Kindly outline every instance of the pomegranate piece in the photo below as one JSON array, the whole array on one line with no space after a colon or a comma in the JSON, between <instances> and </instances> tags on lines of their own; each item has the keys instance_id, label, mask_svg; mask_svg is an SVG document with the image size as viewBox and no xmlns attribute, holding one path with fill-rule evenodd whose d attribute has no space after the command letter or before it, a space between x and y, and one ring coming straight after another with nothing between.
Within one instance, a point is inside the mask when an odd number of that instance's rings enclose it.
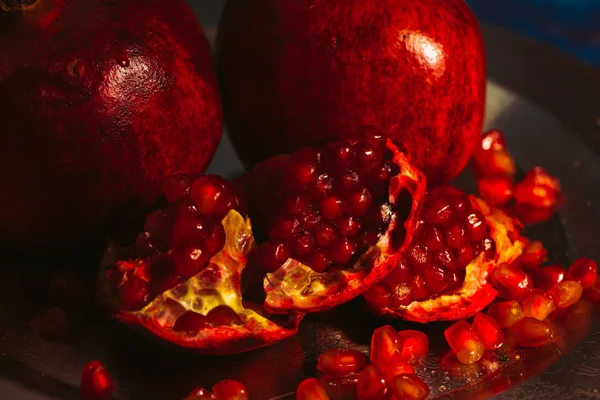
<instances>
[{"instance_id":1,"label":"pomegranate piece","mask_svg":"<svg viewBox=\"0 0 600 400\"><path fill-rule=\"evenodd\" d=\"M533 276L534 282L535 287L544 291L548 292L565 279L567 272L562 266L555 265L551 266L547 266L539 269L535 272Z\"/></svg>"},{"instance_id":2,"label":"pomegranate piece","mask_svg":"<svg viewBox=\"0 0 600 400\"><path fill-rule=\"evenodd\" d=\"M393 396L398 399L417 400L421 400L426 399L429 395L430 389L416 374L403 374L395 377L390 381L388 385Z\"/></svg>"},{"instance_id":3,"label":"pomegranate piece","mask_svg":"<svg viewBox=\"0 0 600 400\"><path fill-rule=\"evenodd\" d=\"M246 387L240 382L231 379L227 379L219 382L212 386L212 390L215 397L219 400L248 400L248 395Z\"/></svg>"},{"instance_id":4,"label":"pomegranate piece","mask_svg":"<svg viewBox=\"0 0 600 400\"><path fill-rule=\"evenodd\" d=\"M488 315L481 313L475 315L472 325L472 329L475 335L480 339L484 346L485 350L496 349L504 344L505 336L498 323L495 319Z\"/></svg>"},{"instance_id":5,"label":"pomegranate piece","mask_svg":"<svg viewBox=\"0 0 600 400\"><path fill-rule=\"evenodd\" d=\"M150 256L136 244L128 248L110 247L104 256L101 289L116 318L128 324L140 326L166 342L208 354L231 354L264 346L294 334L303 315L295 313L284 318L272 319L271 314L258 305L247 301L242 295L241 279L250 251L256 247L250 225L238 212L242 205L231 185L221 178L213 176L201 176L192 181L190 190L180 190L184 197L170 194L170 198L178 198L164 209L151 213L146 220L144 227L153 238L160 237L162 247Z\"/></svg>"},{"instance_id":6,"label":"pomegranate piece","mask_svg":"<svg viewBox=\"0 0 600 400\"><path fill-rule=\"evenodd\" d=\"M310 148L265 160L254 168L248 178L252 183L248 189L250 212L255 227L267 237L250 266L255 276L261 277L266 295L266 306L279 313L294 311L310 312L328 309L360 295L389 273L406 249L408 242L412 237L421 200L424 195L425 183L421 174L412 167L391 141L381 136L371 136L353 140L331 143L319 148Z\"/></svg>"},{"instance_id":7,"label":"pomegranate piece","mask_svg":"<svg viewBox=\"0 0 600 400\"><path fill-rule=\"evenodd\" d=\"M385 380L374 365L369 365L358 374L357 387L356 391L358 400L378 400L385 399L388 392Z\"/></svg>"},{"instance_id":8,"label":"pomegranate piece","mask_svg":"<svg viewBox=\"0 0 600 400\"><path fill-rule=\"evenodd\" d=\"M183 399L185 400L217 400L217 399L214 395L204 388L200 387L195 389L189 394Z\"/></svg>"},{"instance_id":9,"label":"pomegranate piece","mask_svg":"<svg viewBox=\"0 0 600 400\"><path fill-rule=\"evenodd\" d=\"M513 326L517 321L521 320L524 316L522 308L520 304L514 300L506 301L494 303L490 306L487 312L488 315L498 322L498 325L502 328L509 328Z\"/></svg>"},{"instance_id":10,"label":"pomegranate piece","mask_svg":"<svg viewBox=\"0 0 600 400\"><path fill-rule=\"evenodd\" d=\"M463 320L455 323L444 331L444 335L450 347L454 352L461 363L466 364L471 364L480 360L485 350L484 345L480 339L476 335L473 331L471 325L467 322Z\"/></svg>"},{"instance_id":11,"label":"pomegranate piece","mask_svg":"<svg viewBox=\"0 0 600 400\"><path fill-rule=\"evenodd\" d=\"M332 377L339 377L354 373L360 372L367 364L367 359L363 354L355 350L350 350L334 349L321 354L318 359L317 369Z\"/></svg>"},{"instance_id":12,"label":"pomegranate piece","mask_svg":"<svg viewBox=\"0 0 600 400\"><path fill-rule=\"evenodd\" d=\"M491 207L481 200L465 194L451 187L439 187L427 195L415 235L403 260L377 287L366 294L365 298L371 309L378 314L400 317L419 322L439 320L455 320L476 314L494 299L496 291L488 282L488 276L494 273L497 267L513 261L520 255L526 241L520 238L520 224L502 212ZM526 279L524 291L531 286Z\"/></svg>"},{"instance_id":13,"label":"pomegranate piece","mask_svg":"<svg viewBox=\"0 0 600 400\"><path fill-rule=\"evenodd\" d=\"M521 301L526 297L533 285L532 279L514 263L512 264L503 263L498 266L494 273L493 277L496 287L505 298Z\"/></svg>"},{"instance_id":14,"label":"pomegranate piece","mask_svg":"<svg viewBox=\"0 0 600 400\"><path fill-rule=\"evenodd\" d=\"M518 345L522 347L542 347L551 343L554 336L553 330L547 322L529 317L525 317L516 322L512 328L514 334Z\"/></svg>"},{"instance_id":15,"label":"pomegranate piece","mask_svg":"<svg viewBox=\"0 0 600 400\"><path fill-rule=\"evenodd\" d=\"M556 305L552 297L546 293L535 291L531 291L529 295L523 300L522 305L523 315L526 317L531 317L540 320L544 320L556 309Z\"/></svg>"},{"instance_id":16,"label":"pomegranate piece","mask_svg":"<svg viewBox=\"0 0 600 400\"><path fill-rule=\"evenodd\" d=\"M479 179L494 178L503 177L512 179L515 175L516 169L515 163L513 159L507 151L503 134L498 130L492 130L481 137L480 145L476 150L473 156L473 171Z\"/></svg>"},{"instance_id":17,"label":"pomegranate piece","mask_svg":"<svg viewBox=\"0 0 600 400\"><path fill-rule=\"evenodd\" d=\"M513 184L512 179L503 176L499 177L484 178L478 181L478 192L481 198L493 206L503 206L511 199Z\"/></svg>"},{"instance_id":18,"label":"pomegranate piece","mask_svg":"<svg viewBox=\"0 0 600 400\"><path fill-rule=\"evenodd\" d=\"M381 368L385 367L385 365L393 359L401 356L403 349L403 342L401 337L395 329L389 325L388 325L375 329L372 336L371 341L370 361L375 365Z\"/></svg>"},{"instance_id":19,"label":"pomegranate piece","mask_svg":"<svg viewBox=\"0 0 600 400\"><path fill-rule=\"evenodd\" d=\"M36 334L40 336L52 338L52 339L63 340L67 339L69 332L69 325L66 313L60 307L53 307L36 316L30 321L29 325L31 330Z\"/></svg>"},{"instance_id":20,"label":"pomegranate piece","mask_svg":"<svg viewBox=\"0 0 600 400\"><path fill-rule=\"evenodd\" d=\"M514 191L514 198L517 203L527 205L534 208L547 209L552 209L558 206L562 196L560 182L541 167L535 167L527 173L524 179L515 186Z\"/></svg>"},{"instance_id":21,"label":"pomegranate piece","mask_svg":"<svg viewBox=\"0 0 600 400\"><path fill-rule=\"evenodd\" d=\"M301 382L298 387L296 391L296 400L329 400L330 398L326 392L324 387L319 381L314 378L308 378Z\"/></svg>"},{"instance_id":22,"label":"pomegranate piece","mask_svg":"<svg viewBox=\"0 0 600 400\"><path fill-rule=\"evenodd\" d=\"M570 267L567 272L568 279L580 283L584 290L593 287L596 283L598 279L598 271L596 262L590 259L584 258L578 258Z\"/></svg>"},{"instance_id":23,"label":"pomegranate piece","mask_svg":"<svg viewBox=\"0 0 600 400\"><path fill-rule=\"evenodd\" d=\"M583 288L579 282L569 280L558 283L548 294L553 298L555 303L557 307L561 308L565 308L569 307L573 305L579 301L581 297L583 292Z\"/></svg>"},{"instance_id":24,"label":"pomegranate piece","mask_svg":"<svg viewBox=\"0 0 600 400\"><path fill-rule=\"evenodd\" d=\"M420 331L412 330L405 330L398 332L402 345L401 359L410 362L425 356L428 352L429 346L428 338L426 334Z\"/></svg>"},{"instance_id":25,"label":"pomegranate piece","mask_svg":"<svg viewBox=\"0 0 600 400\"><path fill-rule=\"evenodd\" d=\"M84 400L106 400L110 399L115 389L112 378L108 372L99 361L92 361L84 366L81 377L81 395Z\"/></svg>"}]
</instances>

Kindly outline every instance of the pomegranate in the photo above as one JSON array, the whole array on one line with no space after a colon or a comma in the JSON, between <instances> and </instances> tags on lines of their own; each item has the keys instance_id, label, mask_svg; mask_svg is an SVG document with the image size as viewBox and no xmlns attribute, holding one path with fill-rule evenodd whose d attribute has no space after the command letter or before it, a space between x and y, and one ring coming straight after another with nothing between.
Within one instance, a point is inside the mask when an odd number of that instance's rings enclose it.
<instances>
[{"instance_id":1,"label":"pomegranate","mask_svg":"<svg viewBox=\"0 0 600 400\"><path fill-rule=\"evenodd\" d=\"M364 127L370 126L379 129L410 152L413 163L426 174L429 186L449 181L463 169L476 147L482 128L485 93L485 61L483 44L478 23L464 0L437 2L422 0L347 1L339 0L300 2L289 0L228 0L219 27L217 42L217 61L228 129L238 153L245 163L253 165L267 157L354 135Z\"/></svg>"},{"instance_id":2,"label":"pomegranate","mask_svg":"<svg viewBox=\"0 0 600 400\"><path fill-rule=\"evenodd\" d=\"M195 175L203 172L211 160L222 133L222 114L210 50L198 20L184 0L160 1L127 0L118 2L62 0L0 0L0 96L3 100L0 115L2 121L0 155L0 179L3 183L3 202L0 212L0 241L21 247L39 247L66 246L95 235L122 211L133 214L154 203L160 193L160 185L164 177L180 172Z\"/></svg>"},{"instance_id":3,"label":"pomegranate","mask_svg":"<svg viewBox=\"0 0 600 400\"><path fill-rule=\"evenodd\" d=\"M130 248L110 247L105 255L101 290L118 319L135 326L139 326L165 341L206 354L230 354L257 348L293 335L302 316L298 314L283 317L271 318L268 311L242 297L241 274L246 265L247 255L255 246L249 220L243 218L238 211L242 208L238 197L229 183L219 176L207 175L194 179L174 179L182 183L179 190L172 190L169 195L171 201L167 207L147 215L144 230Z\"/></svg>"},{"instance_id":4,"label":"pomegranate","mask_svg":"<svg viewBox=\"0 0 600 400\"><path fill-rule=\"evenodd\" d=\"M401 262L385 280L363 295L371 309L378 314L400 317L419 322L462 319L473 315L489 304L495 297L497 292L488 281L498 265L516 259L526 244L520 235L520 225L501 211L491 207L481 200L463 193L451 187L443 186L433 190L426 198L414 238Z\"/></svg>"},{"instance_id":5,"label":"pomegranate","mask_svg":"<svg viewBox=\"0 0 600 400\"><path fill-rule=\"evenodd\" d=\"M374 134L361 139L335 142L319 148L306 148L292 154L273 157L257 165L245 179L250 203L250 214L255 225L265 238L255 253L252 270L255 276L264 280L265 305L276 312L296 311L311 312L328 309L356 297L385 277L398 262L412 236L425 185L423 176L411 165L390 139Z\"/></svg>"}]
</instances>

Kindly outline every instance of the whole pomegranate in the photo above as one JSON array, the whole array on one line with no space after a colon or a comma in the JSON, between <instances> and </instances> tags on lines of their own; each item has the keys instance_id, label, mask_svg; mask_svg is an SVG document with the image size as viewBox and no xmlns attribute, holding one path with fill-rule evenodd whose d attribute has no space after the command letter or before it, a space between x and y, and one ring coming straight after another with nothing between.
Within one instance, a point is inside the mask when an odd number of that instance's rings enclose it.
<instances>
[{"instance_id":1,"label":"whole pomegranate","mask_svg":"<svg viewBox=\"0 0 600 400\"><path fill-rule=\"evenodd\" d=\"M365 126L378 128L412 155L411 162L425 173L430 186L447 182L461 171L474 151L482 127L485 93L485 63L483 43L477 21L463 0L350 0L228 0L220 24L217 41L217 61L228 131L239 154L245 163L252 165L268 156L355 135Z\"/></svg>"},{"instance_id":2,"label":"whole pomegranate","mask_svg":"<svg viewBox=\"0 0 600 400\"><path fill-rule=\"evenodd\" d=\"M63 245L98 232L116 210L127 204L150 205L158 197L164 177L177 173L201 174L212 158L222 133L222 113L210 49L199 22L183 0L126 0L115 2L96 0L0 0L0 180L3 184L0 212L0 241L22 247Z\"/></svg>"}]
</instances>

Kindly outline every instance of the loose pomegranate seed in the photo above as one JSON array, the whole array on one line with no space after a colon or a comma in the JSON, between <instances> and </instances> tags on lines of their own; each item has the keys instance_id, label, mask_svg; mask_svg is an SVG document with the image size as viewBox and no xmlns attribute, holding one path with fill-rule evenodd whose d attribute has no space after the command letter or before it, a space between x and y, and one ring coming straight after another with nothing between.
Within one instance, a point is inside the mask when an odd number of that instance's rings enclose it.
<instances>
[{"instance_id":1,"label":"loose pomegranate seed","mask_svg":"<svg viewBox=\"0 0 600 400\"><path fill-rule=\"evenodd\" d=\"M514 198L517 203L524 204L537 208L553 208L557 206L560 199L561 189L559 181L541 167L536 167L527 173L523 181L517 184L514 189Z\"/></svg>"},{"instance_id":2,"label":"loose pomegranate seed","mask_svg":"<svg viewBox=\"0 0 600 400\"><path fill-rule=\"evenodd\" d=\"M496 320L501 328L508 328L512 327L515 323L524 317L523 312L521 306L517 301L512 300L502 302L494 303L488 308L487 314Z\"/></svg>"},{"instance_id":3,"label":"loose pomegranate seed","mask_svg":"<svg viewBox=\"0 0 600 400\"><path fill-rule=\"evenodd\" d=\"M401 359L410 362L427 355L429 342L426 334L422 332L414 330L404 330L399 332L398 332L402 345Z\"/></svg>"},{"instance_id":4,"label":"loose pomegranate seed","mask_svg":"<svg viewBox=\"0 0 600 400\"><path fill-rule=\"evenodd\" d=\"M217 400L215 396L207 390L201 387L195 389L183 400Z\"/></svg>"},{"instance_id":5,"label":"loose pomegranate seed","mask_svg":"<svg viewBox=\"0 0 600 400\"><path fill-rule=\"evenodd\" d=\"M378 368L380 372L386 381L387 382L392 382L393 378L399 375L408 374L414 374L414 368L405 361L399 358L395 358L388 362L385 366Z\"/></svg>"},{"instance_id":6,"label":"loose pomegranate seed","mask_svg":"<svg viewBox=\"0 0 600 400\"><path fill-rule=\"evenodd\" d=\"M176 174L176 175L169 177L163 182L162 189L166 197L169 202L174 202L183 199L189 193L192 182L192 178L190 176L182 174Z\"/></svg>"},{"instance_id":7,"label":"loose pomegranate seed","mask_svg":"<svg viewBox=\"0 0 600 400\"><path fill-rule=\"evenodd\" d=\"M489 204L493 206L503 206L511 199L512 195L513 183L511 178L504 176L500 176L496 177L484 178L478 181L478 191L482 199L483 199Z\"/></svg>"},{"instance_id":8,"label":"loose pomegranate seed","mask_svg":"<svg viewBox=\"0 0 600 400\"><path fill-rule=\"evenodd\" d=\"M485 350L482 342L474 333L470 324L465 321L458 321L445 330L444 334L449 345L456 355L459 361L464 364L471 364L480 360Z\"/></svg>"},{"instance_id":9,"label":"loose pomegranate seed","mask_svg":"<svg viewBox=\"0 0 600 400\"><path fill-rule=\"evenodd\" d=\"M496 320L488 315L481 313L475 315L472 325L473 332L482 342L486 350L495 349L501 346L504 342L505 338L504 334Z\"/></svg>"},{"instance_id":10,"label":"loose pomegranate seed","mask_svg":"<svg viewBox=\"0 0 600 400\"><path fill-rule=\"evenodd\" d=\"M596 284L598 276L598 271L596 262L590 259L584 258L580 258L572 264L568 270L567 275L568 279L580 283L583 289L591 288Z\"/></svg>"},{"instance_id":11,"label":"loose pomegranate seed","mask_svg":"<svg viewBox=\"0 0 600 400\"><path fill-rule=\"evenodd\" d=\"M529 295L523 300L522 307L523 313L525 317L531 317L540 320L544 320L556 309L556 305L553 299L548 295L542 292L531 291Z\"/></svg>"},{"instance_id":12,"label":"loose pomegranate seed","mask_svg":"<svg viewBox=\"0 0 600 400\"><path fill-rule=\"evenodd\" d=\"M190 190L190 196L197 208L199 213L213 216L222 217L231 209L236 207L236 200L231 185L224 179L216 175L207 175L197 178L193 183Z\"/></svg>"},{"instance_id":13,"label":"loose pomegranate seed","mask_svg":"<svg viewBox=\"0 0 600 400\"><path fill-rule=\"evenodd\" d=\"M273 272L283 265L291 256L291 251L287 243L283 242L270 241L264 243L257 249L258 261L262 267L267 272Z\"/></svg>"},{"instance_id":14,"label":"loose pomegranate seed","mask_svg":"<svg viewBox=\"0 0 600 400\"><path fill-rule=\"evenodd\" d=\"M583 288L579 282L569 280L558 283L549 293L549 295L553 298L555 303L557 307L561 308L565 308L569 307L573 305L579 301L581 297L583 292Z\"/></svg>"},{"instance_id":15,"label":"loose pomegranate seed","mask_svg":"<svg viewBox=\"0 0 600 400\"><path fill-rule=\"evenodd\" d=\"M308 378L301 382L298 387L296 393L296 400L329 400L330 398L327 394L324 387L319 381L314 378Z\"/></svg>"},{"instance_id":16,"label":"loose pomegranate seed","mask_svg":"<svg viewBox=\"0 0 600 400\"><path fill-rule=\"evenodd\" d=\"M385 381L374 365L370 365L361 371L358 377L356 391L358 400L378 400L385 399L388 391Z\"/></svg>"},{"instance_id":17,"label":"loose pomegranate seed","mask_svg":"<svg viewBox=\"0 0 600 400\"><path fill-rule=\"evenodd\" d=\"M389 382L390 391L397 399L418 400L426 399L429 395L430 389L416 374L407 374L405 375L398 375Z\"/></svg>"},{"instance_id":18,"label":"loose pomegranate seed","mask_svg":"<svg viewBox=\"0 0 600 400\"><path fill-rule=\"evenodd\" d=\"M119 291L121 302L121 306L124 310L133 311L142 309L150 300L150 295L147 282L142 279L137 277L129 278L120 288Z\"/></svg>"},{"instance_id":19,"label":"loose pomegranate seed","mask_svg":"<svg viewBox=\"0 0 600 400\"><path fill-rule=\"evenodd\" d=\"M511 155L505 150L494 150L489 152L483 157L479 159L482 161L480 169L478 168L480 178L498 177L501 176L512 178L516 172L516 167L515 162Z\"/></svg>"},{"instance_id":20,"label":"loose pomegranate seed","mask_svg":"<svg viewBox=\"0 0 600 400\"><path fill-rule=\"evenodd\" d=\"M529 276L514 264L509 264L503 263L498 266L494 273L494 281L504 296L510 299L521 300L525 298L532 287L532 281Z\"/></svg>"},{"instance_id":21,"label":"loose pomegranate seed","mask_svg":"<svg viewBox=\"0 0 600 400\"><path fill-rule=\"evenodd\" d=\"M36 316L30 321L29 325L31 330L36 334L40 336L60 340L64 340L68 338L69 330L69 326L66 313L60 307L53 307Z\"/></svg>"},{"instance_id":22,"label":"loose pomegranate seed","mask_svg":"<svg viewBox=\"0 0 600 400\"><path fill-rule=\"evenodd\" d=\"M548 291L552 289L559 283L563 281L566 275L566 270L560 266L557 265L553 266L549 266L541 268L535 272L534 276L534 286L544 291Z\"/></svg>"},{"instance_id":23,"label":"loose pomegranate seed","mask_svg":"<svg viewBox=\"0 0 600 400\"><path fill-rule=\"evenodd\" d=\"M195 333L207 328L210 327L206 316L190 311L188 311L182 315L177 319L173 328L174 332L191 332Z\"/></svg>"},{"instance_id":24,"label":"loose pomegranate seed","mask_svg":"<svg viewBox=\"0 0 600 400\"><path fill-rule=\"evenodd\" d=\"M389 325L388 325L375 329L372 336L371 343L370 361L376 366L383 367L391 360L402 355L402 346L403 345L401 337L395 329Z\"/></svg>"},{"instance_id":25,"label":"loose pomegranate seed","mask_svg":"<svg viewBox=\"0 0 600 400\"><path fill-rule=\"evenodd\" d=\"M518 258L515 263L520 266L525 270L535 270L542 265L547 256L547 251L544 246L540 241L531 241L525 248L522 253Z\"/></svg>"},{"instance_id":26,"label":"loose pomegranate seed","mask_svg":"<svg viewBox=\"0 0 600 400\"><path fill-rule=\"evenodd\" d=\"M84 366L81 377L81 394L83 399L88 400L106 400L110 399L115 389L112 378L108 372L99 361L92 361Z\"/></svg>"},{"instance_id":27,"label":"loose pomegranate seed","mask_svg":"<svg viewBox=\"0 0 600 400\"><path fill-rule=\"evenodd\" d=\"M360 372L367 364L367 359L363 354L355 350L348 350L334 349L321 354L318 359L317 369L330 376L335 377L339 377L354 373Z\"/></svg>"},{"instance_id":28,"label":"loose pomegranate seed","mask_svg":"<svg viewBox=\"0 0 600 400\"><path fill-rule=\"evenodd\" d=\"M376 285L363 294L364 297L368 304L376 309L387 308L392 306L393 302L393 295L390 289L386 286L380 285Z\"/></svg>"},{"instance_id":29,"label":"loose pomegranate seed","mask_svg":"<svg viewBox=\"0 0 600 400\"><path fill-rule=\"evenodd\" d=\"M518 345L522 347L542 347L551 343L554 336L553 331L547 322L538 320L530 317L525 317L513 325L512 330L514 334Z\"/></svg>"},{"instance_id":30,"label":"loose pomegranate seed","mask_svg":"<svg viewBox=\"0 0 600 400\"><path fill-rule=\"evenodd\" d=\"M248 400L248 395L246 387L240 382L231 379L227 379L219 382L215 384L212 388L213 394L217 399L230 400Z\"/></svg>"},{"instance_id":31,"label":"loose pomegranate seed","mask_svg":"<svg viewBox=\"0 0 600 400\"><path fill-rule=\"evenodd\" d=\"M329 256L333 262L341 265L345 265L352 257L355 253L357 249L357 245L355 241L350 238L344 237L337 237L333 242L329 251Z\"/></svg>"}]
</instances>

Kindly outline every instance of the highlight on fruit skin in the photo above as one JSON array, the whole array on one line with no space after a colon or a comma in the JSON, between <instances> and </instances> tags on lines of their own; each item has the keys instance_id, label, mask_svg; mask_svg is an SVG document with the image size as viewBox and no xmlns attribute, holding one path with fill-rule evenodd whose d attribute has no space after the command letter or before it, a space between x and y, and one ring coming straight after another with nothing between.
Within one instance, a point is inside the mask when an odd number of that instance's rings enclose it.
<instances>
[{"instance_id":1,"label":"highlight on fruit skin","mask_svg":"<svg viewBox=\"0 0 600 400\"><path fill-rule=\"evenodd\" d=\"M520 233L521 225L501 211L488 205L482 200L449 187L440 187L428 196L423 207L423 215L410 248L405 258L388 277L364 295L369 307L375 314L401 318L418 322L427 322L441 320L458 320L474 315L494 300L497 292L490 282L490 277L499 264L515 261L527 243ZM470 224L476 220L476 225Z\"/></svg>"},{"instance_id":2,"label":"highlight on fruit skin","mask_svg":"<svg viewBox=\"0 0 600 400\"><path fill-rule=\"evenodd\" d=\"M138 328L168 343L206 354L229 354L251 350L278 341L295 334L302 315L297 313L274 318L259 305L246 300L242 292L241 277L247 261L247 255L255 246L250 222L237 211L241 206L232 188L224 179L213 176L202 176L194 180L179 180L185 182L179 190L169 190L168 195L172 201L166 209L156 211L148 215L145 226L147 231L140 234L134 245L127 248L112 246L105 252L100 280L101 295L117 319Z\"/></svg>"}]
</instances>

